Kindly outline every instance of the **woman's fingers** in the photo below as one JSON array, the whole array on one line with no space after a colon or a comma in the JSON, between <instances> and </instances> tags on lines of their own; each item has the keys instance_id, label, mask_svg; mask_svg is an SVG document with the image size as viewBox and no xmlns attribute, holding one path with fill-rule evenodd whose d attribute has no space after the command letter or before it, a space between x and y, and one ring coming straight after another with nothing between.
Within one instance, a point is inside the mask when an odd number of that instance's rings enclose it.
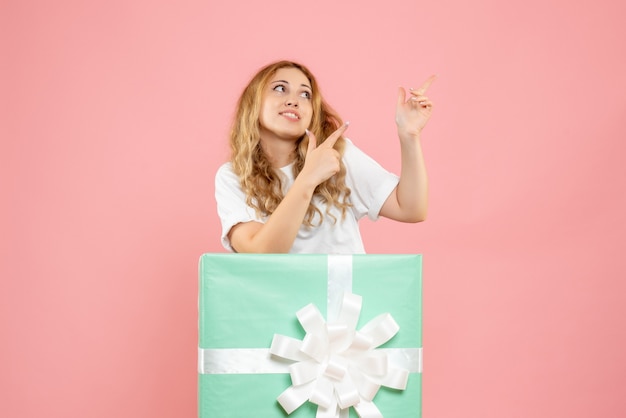
<instances>
[{"instance_id":1,"label":"woman's fingers","mask_svg":"<svg viewBox=\"0 0 626 418\"><path fill-rule=\"evenodd\" d=\"M432 107L432 103L428 97L424 96L413 96L409 99L413 104L418 104L425 107Z\"/></svg>"},{"instance_id":2,"label":"woman's fingers","mask_svg":"<svg viewBox=\"0 0 626 418\"><path fill-rule=\"evenodd\" d=\"M323 146L329 148L335 147L334 146L337 141L343 134L347 129L349 125L349 122L345 122L345 123L329 136L320 146L321 147Z\"/></svg>"}]
</instances>

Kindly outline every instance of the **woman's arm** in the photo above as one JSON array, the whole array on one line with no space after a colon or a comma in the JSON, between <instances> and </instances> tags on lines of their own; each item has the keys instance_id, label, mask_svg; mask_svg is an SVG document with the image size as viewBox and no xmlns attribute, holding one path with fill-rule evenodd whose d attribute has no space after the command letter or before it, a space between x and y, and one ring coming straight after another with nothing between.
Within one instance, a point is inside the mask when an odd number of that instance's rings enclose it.
<instances>
[{"instance_id":1,"label":"woman's arm","mask_svg":"<svg viewBox=\"0 0 626 418\"><path fill-rule=\"evenodd\" d=\"M252 221L238 224L231 229L228 235L232 246L239 253L286 253L291 249L310 203L315 189L318 185L338 172L340 168L340 155L333 147L338 138L344 133L349 125L345 124L337 130L318 147L316 138L313 134L307 131L309 142L304 166L285 196L274 212L268 219L266 223L261 223Z\"/></svg>"},{"instance_id":2,"label":"woman's arm","mask_svg":"<svg viewBox=\"0 0 626 418\"><path fill-rule=\"evenodd\" d=\"M426 220L428 204L428 182L426 169L421 146L421 132L431 116L433 105L424 94L436 77L432 76L418 89L410 89L411 97L406 100L406 93L403 88L399 88L396 112L396 121L401 150L401 171L399 183L387 199L380 211L381 216L404 222L420 222Z\"/></svg>"}]
</instances>

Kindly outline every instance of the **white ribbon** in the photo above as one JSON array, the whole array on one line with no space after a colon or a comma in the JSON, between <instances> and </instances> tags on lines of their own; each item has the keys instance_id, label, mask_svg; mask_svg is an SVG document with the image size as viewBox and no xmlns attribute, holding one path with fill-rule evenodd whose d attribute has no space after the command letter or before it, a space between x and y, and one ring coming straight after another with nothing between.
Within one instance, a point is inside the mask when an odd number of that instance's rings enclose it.
<instances>
[{"instance_id":1,"label":"white ribbon","mask_svg":"<svg viewBox=\"0 0 626 418\"><path fill-rule=\"evenodd\" d=\"M395 367L390 363L387 353L376 348L388 341L398 332L399 326L389 313L379 315L357 331L356 327L361 309L362 297L345 292L336 322L326 323L315 305L309 304L296 313L298 319L306 333L302 341L281 335L275 334L269 351L272 355L295 362L288 368L293 384L276 399L289 415L308 400L318 406L316 418L331 418L340 417L340 412L353 406L361 418L382 418L382 415L372 401L381 386L402 390L406 388L409 372L407 368Z\"/></svg>"},{"instance_id":2,"label":"white ribbon","mask_svg":"<svg viewBox=\"0 0 626 418\"><path fill-rule=\"evenodd\" d=\"M381 386L402 390L406 388L409 373L422 373L422 348L376 348L393 338L400 328L390 314L384 313L371 320L359 330L355 330L361 310L362 297L350 293L352 286L352 256L332 256L328 257L328 279L327 322L315 305L309 304L295 314L307 335L301 340L275 333L270 349L255 348L233 349L199 349L198 370L200 374L258 374L290 373L292 385L276 398L286 412L290 414L308 400L318 406L316 418L347 418L349 409L353 406L360 418L384 418L372 401Z\"/></svg>"}]
</instances>

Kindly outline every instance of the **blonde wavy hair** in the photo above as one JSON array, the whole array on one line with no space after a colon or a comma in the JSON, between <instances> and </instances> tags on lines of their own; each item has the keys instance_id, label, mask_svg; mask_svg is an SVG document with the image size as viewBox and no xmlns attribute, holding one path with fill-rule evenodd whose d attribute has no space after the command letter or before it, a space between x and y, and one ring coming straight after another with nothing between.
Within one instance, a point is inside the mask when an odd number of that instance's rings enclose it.
<instances>
[{"instance_id":1,"label":"blonde wavy hair","mask_svg":"<svg viewBox=\"0 0 626 418\"><path fill-rule=\"evenodd\" d=\"M263 94L273 76L280 68L295 68L301 71L311 83L312 93L311 101L313 113L309 129L318 139L318 146L337 129L343 124L339 116L323 99L318 84L313 75L305 66L291 61L279 61L270 64L259 70L242 92L237 104L234 120L230 134L231 160L234 172L238 175L248 205L254 208L258 216L271 215L283 199L282 182L281 176L271 165L261 146L260 137L260 123L259 118ZM325 213L336 222L336 218L329 211L333 205L339 208L343 218L351 205L347 202L351 192L345 183L346 169L341 159L340 171L330 178L317 186L314 192L326 206ZM308 144L308 137L304 135L297 141L294 153L293 174L295 178L303 170ZM323 221L324 214L310 202L303 223L308 226L313 226L313 220L316 212ZM342 136L333 147L343 156L345 141Z\"/></svg>"}]
</instances>

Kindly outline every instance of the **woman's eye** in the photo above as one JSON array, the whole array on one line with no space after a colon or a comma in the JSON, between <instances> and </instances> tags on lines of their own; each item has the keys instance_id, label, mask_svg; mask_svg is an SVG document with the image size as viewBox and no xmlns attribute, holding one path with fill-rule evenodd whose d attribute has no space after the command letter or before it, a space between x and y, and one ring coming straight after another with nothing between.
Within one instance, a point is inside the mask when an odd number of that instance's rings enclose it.
<instances>
[{"instance_id":1,"label":"woman's eye","mask_svg":"<svg viewBox=\"0 0 626 418\"><path fill-rule=\"evenodd\" d=\"M281 85L278 85L274 87L274 91L283 92L285 92L286 91L285 86Z\"/></svg>"},{"instance_id":2,"label":"woman's eye","mask_svg":"<svg viewBox=\"0 0 626 418\"><path fill-rule=\"evenodd\" d=\"M307 91L305 91L301 93L301 97L303 97L307 99L311 99L311 93Z\"/></svg>"}]
</instances>

